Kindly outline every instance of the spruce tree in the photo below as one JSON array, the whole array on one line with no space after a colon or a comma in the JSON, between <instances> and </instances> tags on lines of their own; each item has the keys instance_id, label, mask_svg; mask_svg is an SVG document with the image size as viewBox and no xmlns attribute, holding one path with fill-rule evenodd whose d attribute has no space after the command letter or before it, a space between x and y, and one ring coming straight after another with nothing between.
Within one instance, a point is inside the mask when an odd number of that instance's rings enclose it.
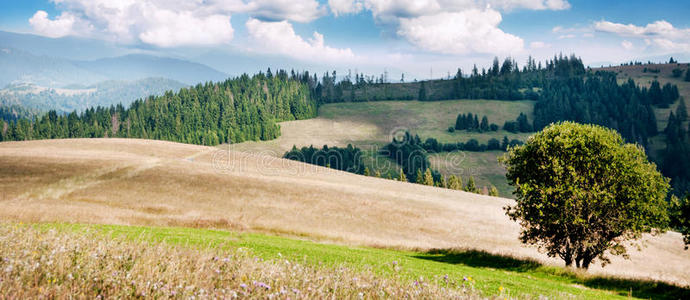
<instances>
[{"instance_id":1,"label":"spruce tree","mask_svg":"<svg viewBox=\"0 0 690 300\"><path fill-rule=\"evenodd\" d=\"M430 168L427 168L425 172L424 173L423 184L426 185L430 186L434 186L434 179Z\"/></svg>"},{"instance_id":2,"label":"spruce tree","mask_svg":"<svg viewBox=\"0 0 690 300\"><path fill-rule=\"evenodd\" d=\"M477 187L476 186L473 176L470 176L467 184L465 187L465 191L473 193L478 193L479 191Z\"/></svg>"},{"instance_id":3,"label":"spruce tree","mask_svg":"<svg viewBox=\"0 0 690 300\"><path fill-rule=\"evenodd\" d=\"M480 132L485 132L489 130L489 124L487 116L484 116L481 121L480 126Z\"/></svg>"},{"instance_id":4,"label":"spruce tree","mask_svg":"<svg viewBox=\"0 0 690 300\"><path fill-rule=\"evenodd\" d=\"M417 169L415 181L415 183L420 184L424 184L424 180L423 175L421 171L421 169Z\"/></svg>"},{"instance_id":5,"label":"spruce tree","mask_svg":"<svg viewBox=\"0 0 690 300\"><path fill-rule=\"evenodd\" d=\"M397 179L402 182L407 182L407 178L402 168L401 167L399 175Z\"/></svg>"},{"instance_id":6,"label":"spruce tree","mask_svg":"<svg viewBox=\"0 0 690 300\"><path fill-rule=\"evenodd\" d=\"M448 188L448 181L446 179L445 175L441 175L440 181L439 182L439 186L444 188Z\"/></svg>"},{"instance_id":7,"label":"spruce tree","mask_svg":"<svg viewBox=\"0 0 690 300\"><path fill-rule=\"evenodd\" d=\"M370 171L368 167L365 167L363 174L365 176L370 176Z\"/></svg>"},{"instance_id":8,"label":"spruce tree","mask_svg":"<svg viewBox=\"0 0 690 300\"><path fill-rule=\"evenodd\" d=\"M690 68L686 70L684 81L689 82L690 82Z\"/></svg>"},{"instance_id":9,"label":"spruce tree","mask_svg":"<svg viewBox=\"0 0 690 300\"><path fill-rule=\"evenodd\" d=\"M676 116L681 122L687 121L688 117L688 114L684 99L685 98L682 98L681 97L680 102L676 110Z\"/></svg>"},{"instance_id":10,"label":"spruce tree","mask_svg":"<svg viewBox=\"0 0 690 300\"><path fill-rule=\"evenodd\" d=\"M449 177L448 184L448 188L455 190L461 190L463 189L462 180L461 178L454 175L452 175Z\"/></svg>"},{"instance_id":11,"label":"spruce tree","mask_svg":"<svg viewBox=\"0 0 690 300\"><path fill-rule=\"evenodd\" d=\"M491 187L489 191L489 196L498 197L499 195L499 193L497 189L494 185L491 185Z\"/></svg>"}]
</instances>

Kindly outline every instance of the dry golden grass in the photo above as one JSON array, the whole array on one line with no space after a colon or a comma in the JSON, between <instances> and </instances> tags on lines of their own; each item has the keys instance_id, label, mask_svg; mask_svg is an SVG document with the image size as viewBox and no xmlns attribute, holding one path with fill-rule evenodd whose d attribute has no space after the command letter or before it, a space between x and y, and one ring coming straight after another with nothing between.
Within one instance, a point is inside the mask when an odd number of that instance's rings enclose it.
<instances>
[{"instance_id":1,"label":"dry golden grass","mask_svg":"<svg viewBox=\"0 0 690 300\"><path fill-rule=\"evenodd\" d=\"M494 253L534 258L546 263L560 264L558 260L549 259L532 248L521 245L517 238L520 227L505 216L502 208L512 200L361 176L272 157L219 150L215 148L158 141L126 139L77 139L0 143L0 219L29 222L58 221L67 222L208 227L267 232L346 244L410 248L476 248ZM690 284L690 261L678 233L671 232L657 237L646 237L646 247L639 251L632 251L630 260L614 259L613 264L604 268L595 265L590 272L661 280L686 285Z\"/></svg>"},{"instance_id":2,"label":"dry golden grass","mask_svg":"<svg viewBox=\"0 0 690 300\"><path fill-rule=\"evenodd\" d=\"M333 268L309 266L298 262L285 260L265 261L253 256L243 248L231 250L185 248L161 244L105 238L96 234L59 232L52 230L46 232L27 226L0 224L0 298L17 299L37 298L84 299L139 298L205 299L234 298L273 299L383 299L387 298L426 299L463 299L478 298L471 288L455 281L418 282L414 284L398 278L393 279L376 276L372 272L354 271L342 266Z\"/></svg>"}]
</instances>

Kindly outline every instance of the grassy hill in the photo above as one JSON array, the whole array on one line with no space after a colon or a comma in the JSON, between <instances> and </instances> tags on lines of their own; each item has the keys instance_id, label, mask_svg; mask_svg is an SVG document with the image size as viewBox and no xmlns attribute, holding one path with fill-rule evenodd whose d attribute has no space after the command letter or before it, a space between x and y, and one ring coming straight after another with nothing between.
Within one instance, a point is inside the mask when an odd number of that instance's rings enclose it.
<instances>
[{"instance_id":1,"label":"grassy hill","mask_svg":"<svg viewBox=\"0 0 690 300\"><path fill-rule=\"evenodd\" d=\"M298 147L313 145L318 148L325 144L331 146L345 146L350 143L363 149L365 153L364 162L372 171L379 170L383 175L390 174L394 177L399 171L396 163L377 153L380 148L391 141L394 134L398 134L407 130L424 138L435 138L444 143L457 142L465 142L470 139L476 139L482 144L493 138L500 140L505 136L511 139L525 140L529 134L521 133L516 134L501 130L494 132L479 133L463 131L448 132L447 128L454 125L457 115L461 113L470 113L488 116L490 122L502 126L505 121L516 119L521 112L531 117L534 101L460 100L427 102L413 101L388 101L328 104L320 106L318 115L316 119L285 122L281 123L281 136L272 141L252 142L230 145L231 149L244 152L257 153L280 157L294 145ZM492 184L498 187L501 195L510 196L510 189L504 177L504 171L495 159L502 152L453 152L431 155L432 168L436 169L448 176L452 174L464 176L465 180L470 176L474 176L479 186L488 186Z\"/></svg>"},{"instance_id":2,"label":"grassy hill","mask_svg":"<svg viewBox=\"0 0 690 300\"><path fill-rule=\"evenodd\" d=\"M475 298L479 296L493 296L499 298L532 298L537 297L606 299L639 298L676 299L688 296L690 290L659 282L633 280L571 272L558 267L544 266L532 260L523 260L471 250L415 251L341 246L253 233L184 228L138 227L111 225L90 225L45 223L37 225L0 224L0 234L11 238L0 241L0 249L12 253L11 267L28 262L52 260L54 264L73 263L72 257L77 253L85 257L78 262L80 269L62 268L53 273L48 267L37 270L17 268L15 272L34 280L26 285L33 294L54 295L71 289L90 294L128 295L144 293L153 296L201 296L205 293L216 295L241 295L245 297L264 297L278 294L291 297L321 298L334 296L338 298ZM218 268L208 276L195 276L189 272L176 272L181 264L197 272ZM0 274L5 282L16 282L11 271ZM10 294L28 289L9 285L5 291ZM109 257L132 257L133 252L137 254L125 264ZM67 251L54 251L42 245L63 243L55 246ZM156 288L144 283L156 277ZM76 281L68 279L68 272L75 272ZM118 289L118 285L127 285L129 289Z\"/></svg>"},{"instance_id":3,"label":"grassy hill","mask_svg":"<svg viewBox=\"0 0 690 300\"><path fill-rule=\"evenodd\" d=\"M128 139L75 139L0 143L0 186L1 220L18 222L58 222L152 226L178 226L222 229L239 232L251 232L354 246L370 246L389 249L416 249L418 254L433 248L449 251L457 248L482 250L501 257L513 256L549 265L561 263L520 244L517 238L519 227L505 216L502 209L510 200L356 175L286 160L208 147L157 141ZM609 267L593 266L590 273L662 280L687 285L689 267L679 234L671 232L657 237L646 237L646 245L641 252L631 251L631 260L615 258ZM447 257L452 263L439 265L449 272L457 267L460 273L483 270L487 279L505 272L496 266L478 266L452 255ZM257 247L288 252L281 245ZM498 280L487 286L487 291L506 281ZM537 275L527 273L526 285ZM379 252L370 252L368 260L374 260ZM543 284L534 280L535 290Z\"/></svg>"}]
</instances>

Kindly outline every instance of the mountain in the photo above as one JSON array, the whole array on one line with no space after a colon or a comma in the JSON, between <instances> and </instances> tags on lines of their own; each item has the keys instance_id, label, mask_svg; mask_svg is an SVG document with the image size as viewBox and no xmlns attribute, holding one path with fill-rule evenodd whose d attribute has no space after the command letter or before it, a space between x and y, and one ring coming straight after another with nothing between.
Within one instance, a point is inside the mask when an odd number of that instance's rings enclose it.
<instances>
[{"instance_id":1,"label":"mountain","mask_svg":"<svg viewBox=\"0 0 690 300\"><path fill-rule=\"evenodd\" d=\"M136 78L155 77L162 77L171 79L192 85L197 83L209 81L218 81L229 78L228 74L219 71L205 65L184 60L172 58L141 54L132 54L123 56L110 58L105 58L89 61L76 61L75 65L83 69L100 75L107 78L119 80L124 80Z\"/></svg>"},{"instance_id":2,"label":"mountain","mask_svg":"<svg viewBox=\"0 0 690 300\"><path fill-rule=\"evenodd\" d=\"M14 48L0 48L0 82L0 87L3 87L13 82L20 82L31 83L42 86L57 87L74 83L79 83L88 85L109 79L108 78L78 66L72 61L60 58L40 55L35 55L26 51Z\"/></svg>"},{"instance_id":3,"label":"mountain","mask_svg":"<svg viewBox=\"0 0 690 300\"><path fill-rule=\"evenodd\" d=\"M91 85L71 85L66 88L49 88L32 84L13 84L8 86L0 91L0 107L24 108L19 113L32 115L49 110L55 110L59 113L68 113L75 110L81 111L87 108L97 106L108 106L120 103L126 107L135 100L147 97L151 95L161 95L167 91L175 91L187 85L177 81L165 78L146 78L132 81L122 80L110 80Z\"/></svg>"},{"instance_id":4,"label":"mountain","mask_svg":"<svg viewBox=\"0 0 690 300\"><path fill-rule=\"evenodd\" d=\"M92 60L104 57L111 57L125 55L133 50L100 40L74 37L52 38L29 34L0 31L0 48L8 48L23 49L39 56L45 56L58 57L70 60Z\"/></svg>"}]
</instances>

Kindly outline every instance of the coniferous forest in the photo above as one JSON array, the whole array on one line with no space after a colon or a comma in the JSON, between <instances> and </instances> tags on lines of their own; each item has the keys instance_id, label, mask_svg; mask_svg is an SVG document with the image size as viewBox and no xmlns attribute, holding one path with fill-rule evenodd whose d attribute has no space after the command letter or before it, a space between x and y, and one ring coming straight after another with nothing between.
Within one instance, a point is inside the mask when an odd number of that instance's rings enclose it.
<instances>
[{"instance_id":1,"label":"coniferous forest","mask_svg":"<svg viewBox=\"0 0 690 300\"><path fill-rule=\"evenodd\" d=\"M251 77L247 75L217 83L207 83L181 89L176 93L168 92L161 96L136 101L126 108L121 105L106 107L90 108L81 113L73 112L66 115L58 115L55 111L51 111L32 122L27 119L2 123L0 140L20 140L93 137L117 137L154 139L206 145L216 145L222 143L233 143L251 140L271 140L281 135L277 121L313 118L316 114L316 104L312 98L309 87L295 76L289 77L286 72L280 71L275 76L260 74Z\"/></svg>"}]
</instances>

